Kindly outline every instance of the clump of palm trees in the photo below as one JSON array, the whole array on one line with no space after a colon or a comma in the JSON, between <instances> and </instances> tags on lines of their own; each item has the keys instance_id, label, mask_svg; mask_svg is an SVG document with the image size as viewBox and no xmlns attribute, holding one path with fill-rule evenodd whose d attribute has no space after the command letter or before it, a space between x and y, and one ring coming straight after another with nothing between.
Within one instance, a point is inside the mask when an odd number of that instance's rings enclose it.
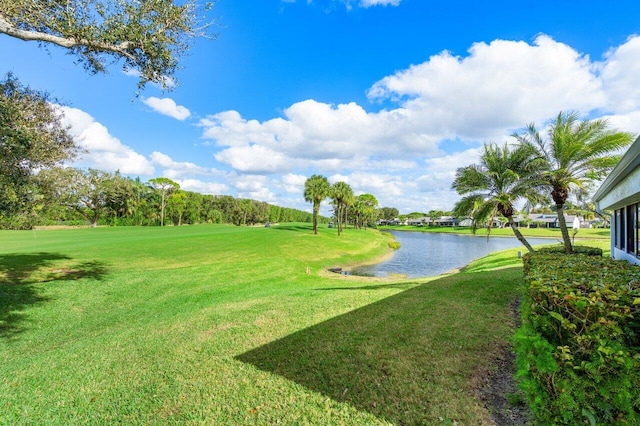
<instances>
[{"instance_id":1,"label":"clump of palm trees","mask_svg":"<svg viewBox=\"0 0 640 426\"><path fill-rule=\"evenodd\" d=\"M618 163L620 151L633 141L634 134L611 129L606 119L581 120L578 112L561 112L548 126L545 137L533 124L529 124L525 129L512 135L517 143L511 147L505 144L501 147L493 143L485 144L478 164L471 165L458 169L452 186L463 198L456 204L455 211L457 215L470 215L476 224L488 223L490 228L494 218L499 215L505 218L516 236L529 251L534 251L513 222L514 204L524 201L530 206L538 205L550 196L557 208L558 218L566 253L572 253L573 249L564 214L564 206L570 194L584 195L594 183L603 178Z\"/></svg>"},{"instance_id":2,"label":"clump of palm trees","mask_svg":"<svg viewBox=\"0 0 640 426\"><path fill-rule=\"evenodd\" d=\"M314 234L317 234L318 216L321 202L330 197L337 223L338 235L342 234L344 222L346 223L348 210L352 217L355 228L365 227L375 220L377 213L378 201L374 195L370 194L361 194L356 197L350 185L345 182L340 181L331 185L326 177L319 175L313 175L305 181L304 197L305 201L313 203L313 226Z\"/></svg>"}]
</instances>

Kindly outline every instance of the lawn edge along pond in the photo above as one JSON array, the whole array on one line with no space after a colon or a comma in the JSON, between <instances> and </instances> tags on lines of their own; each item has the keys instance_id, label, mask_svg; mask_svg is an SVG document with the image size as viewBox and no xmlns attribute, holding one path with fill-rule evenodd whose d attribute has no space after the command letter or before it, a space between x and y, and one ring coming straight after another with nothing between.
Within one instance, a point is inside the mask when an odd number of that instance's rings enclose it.
<instances>
[{"instance_id":1,"label":"lawn edge along pond","mask_svg":"<svg viewBox=\"0 0 640 426\"><path fill-rule=\"evenodd\" d=\"M324 228L315 236L308 224L287 224L268 228L209 225L157 228L111 228L0 232L0 424L164 424L168 423L362 425L395 424L491 424L491 414L479 391L510 341L514 326L511 304L521 291L521 269L514 254L495 254L472 264L461 272L447 276L408 280L356 279L325 273L329 266L361 263L388 254L388 237L376 231L347 229L339 238L335 230Z\"/></svg>"}]
</instances>

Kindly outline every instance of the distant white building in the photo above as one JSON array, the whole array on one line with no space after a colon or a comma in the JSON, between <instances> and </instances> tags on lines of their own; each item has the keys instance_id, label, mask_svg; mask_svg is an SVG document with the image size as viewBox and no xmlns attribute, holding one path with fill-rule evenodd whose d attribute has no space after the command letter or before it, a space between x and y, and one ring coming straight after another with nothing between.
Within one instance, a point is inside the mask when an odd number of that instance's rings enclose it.
<instances>
[{"instance_id":1,"label":"distant white building","mask_svg":"<svg viewBox=\"0 0 640 426\"><path fill-rule=\"evenodd\" d=\"M560 226L557 214L553 214L531 213L526 216L520 215L514 217L514 221L518 227L522 226L521 223L526 220L530 221L534 227L555 228L559 228ZM580 216L564 214L564 217L568 228L584 228L589 226Z\"/></svg>"},{"instance_id":2,"label":"distant white building","mask_svg":"<svg viewBox=\"0 0 640 426\"><path fill-rule=\"evenodd\" d=\"M452 216L442 216L432 222L437 226L441 226L448 227L458 226L460 224L459 223L458 219Z\"/></svg>"},{"instance_id":3,"label":"distant white building","mask_svg":"<svg viewBox=\"0 0 640 426\"><path fill-rule=\"evenodd\" d=\"M611 224L611 254L614 259L625 259L632 263L640 265L640 136L630 147L594 195L593 200L598 211L608 210L613 213Z\"/></svg>"}]
</instances>

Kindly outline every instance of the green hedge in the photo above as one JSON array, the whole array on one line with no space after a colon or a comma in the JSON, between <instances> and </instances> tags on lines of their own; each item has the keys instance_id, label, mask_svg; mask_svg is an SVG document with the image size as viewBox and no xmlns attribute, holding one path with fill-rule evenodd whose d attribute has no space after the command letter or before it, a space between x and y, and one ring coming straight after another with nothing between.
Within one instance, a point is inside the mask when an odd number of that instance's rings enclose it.
<instances>
[{"instance_id":1,"label":"green hedge","mask_svg":"<svg viewBox=\"0 0 640 426\"><path fill-rule=\"evenodd\" d=\"M605 424L640 425L640 267L602 257L597 249L577 249L581 254L565 255L554 248L526 255L524 260L526 290L522 310L522 327L517 331L515 344L518 357L518 375L520 384L539 423L546 425Z\"/></svg>"}]
</instances>

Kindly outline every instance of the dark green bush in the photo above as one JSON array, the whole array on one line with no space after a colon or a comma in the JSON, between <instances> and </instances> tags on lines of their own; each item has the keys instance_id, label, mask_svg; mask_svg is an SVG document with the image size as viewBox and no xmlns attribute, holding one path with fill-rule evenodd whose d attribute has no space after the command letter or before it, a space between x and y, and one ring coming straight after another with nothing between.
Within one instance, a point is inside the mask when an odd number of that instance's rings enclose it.
<instances>
[{"instance_id":1,"label":"dark green bush","mask_svg":"<svg viewBox=\"0 0 640 426\"><path fill-rule=\"evenodd\" d=\"M599 257L597 251L584 249L585 254L566 255L552 249L525 255L525 281L527 288L522 306L522 325L516 336L516 350L518 354L518 376L531 408L541 424L640 424L640 267Z\"/></svg>"}]
</instances>

